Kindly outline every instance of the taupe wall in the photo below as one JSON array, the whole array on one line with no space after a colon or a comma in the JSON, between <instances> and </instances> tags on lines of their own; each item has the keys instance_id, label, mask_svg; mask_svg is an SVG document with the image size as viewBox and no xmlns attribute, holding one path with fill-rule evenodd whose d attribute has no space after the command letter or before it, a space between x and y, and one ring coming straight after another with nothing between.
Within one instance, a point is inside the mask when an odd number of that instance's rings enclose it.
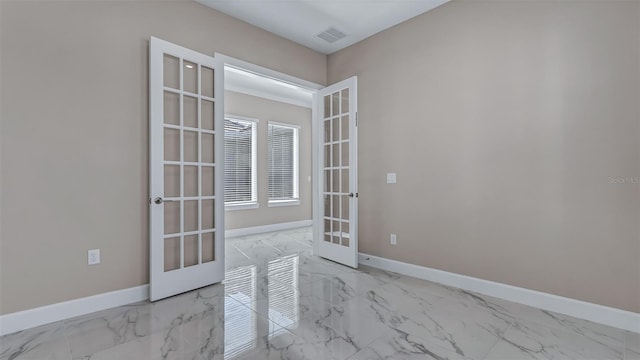
<instances>
[{"instance_id":1,"label":"taupe wall","mask_svg":"<svg viewBox=\"0 0 640 360\"><path fill-rule=\"evenodd\" d=\"M640 121L639 2L606 1L546 2L522 1L453 1L328 57L329 83L353 76L359 76L360 251L375 255L633 311L640 312ZM385 172L398 173L398 184L385 185ZM394 231L398 236L398 246L390 246L388 237Z\"/></svg>"},{"instance_id":2,"label":"taupe wall","mask_svg":"<svg viewBox=\"0 0 640 360\"><path fill-rule=\"evenodd\" d=\"M312 220L312 210L311 183L309 179L311 175L311 110L312 109L230 91L225 91L225 112L230 115L235 115L258 119L257 138L257 186L259 209L253 209L226 211L225 218L226 230L306 220ZM269 121L295 125L300 126L299 137L299 186L300 204L295 206L275 207L268 207L268 150L267 131Z\"/></svg>"},{"instance_id":3,"label":"taupe wall","mask_svg":"<svg viewBox=\"0 0 640 360\"><path fill-rule=\"evenodd\" d=\"M148 154L148 38L155 36L210 55L216 51L318 83L326 83L326 56L251 26L191 1L26 1L12 2L2 0L0 4L1 86L1 178L0 313L4 314L62 301L148 283ZM102 249L102 265L87 267L87 249Z\"/></svg>"}]
</instances>

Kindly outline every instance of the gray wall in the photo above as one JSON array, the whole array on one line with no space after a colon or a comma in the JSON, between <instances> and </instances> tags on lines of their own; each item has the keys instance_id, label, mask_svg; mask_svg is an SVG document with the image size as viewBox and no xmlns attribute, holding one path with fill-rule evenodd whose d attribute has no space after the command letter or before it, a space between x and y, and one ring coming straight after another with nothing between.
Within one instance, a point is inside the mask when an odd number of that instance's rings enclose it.
<instances>
[{"instance_id":1,"label":"gray wall","mask_svg":"<svg viewBox=\"0 0 640 360\"><path fill-rule=\"evenodd\" d=\"M311 183L308 179L311 175L311 110L312 109L230 91L225 91L225 110L226 114L254 118L259 120L257 128L257 186L259 209L253 209L226 211L225 218L226 230L266 225L306 220L312 220L312 208ZM300 126L299 137L299 186L300 204L295 206L273 207L268 207L268 150L267 131L269 121L295 125Z\"/></svg>"},{"instance_id":2,"label":"gray wall","mask_svg":"<svg viewBox=\"0 0 640 360\"><path fill-rule=\"evenodd\" d=\"M640 144L639 1L613 1L454 1L329 56L329 84L357 74L359 83L360 248L362 252L637 312L640 308ZM398 184L386 185L385 172L398 173ZM398 246L389 245L389 233L398 234Z\"/></svg>"},{"instance_id":3,"label":"gray wall","mask_svg":"<svg viewBox=\"0 0 640 360\"><path fill-rule=\"evenodd\" d=\"M3 314L148 283L148 39L155 36L210 55L216 51L318 83L326 83L326 56L283 39L191 1L0 1L1 179L0 310ZM102 264L87 267L87 249L101 248Z\"/></svg>"}]
</instances>

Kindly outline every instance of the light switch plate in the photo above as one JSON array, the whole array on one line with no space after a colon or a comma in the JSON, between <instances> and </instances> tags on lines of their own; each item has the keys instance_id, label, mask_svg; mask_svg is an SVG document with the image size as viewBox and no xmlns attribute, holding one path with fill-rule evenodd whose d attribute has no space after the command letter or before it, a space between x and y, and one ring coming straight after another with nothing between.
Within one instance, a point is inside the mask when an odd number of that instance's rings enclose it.
<instances>
[{"instance_id":1,"label":"light switch plate","mask_svg":"<svg viewBox=\"0 0 640 360\"><path fill-rule=\"evenodd\" d=\"M88 265L92 265L99 264L100 262L100 249L91 249L93 250L88 250Z\"/></svg>"},{"instance_id":2,"label":"light switch plate","mask_svg":"<svg viewBox=\"0 0 640 360\"><path fill-rule=\"evenodd\" d=\"M396 173L387 173L387 184L395 184L396 182Z\"/></svg>"}]
</instances>

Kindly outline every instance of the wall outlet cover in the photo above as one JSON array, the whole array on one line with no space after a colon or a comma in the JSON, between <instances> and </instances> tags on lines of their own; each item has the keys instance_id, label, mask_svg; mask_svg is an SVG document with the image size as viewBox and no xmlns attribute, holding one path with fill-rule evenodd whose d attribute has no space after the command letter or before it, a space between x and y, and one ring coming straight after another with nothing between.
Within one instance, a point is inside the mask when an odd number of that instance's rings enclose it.
<instances>
[{"instance_id":1,"label":"wall outlet cover","mask_svg":"<svg viewBox=\"0 0 640 360\"><path fill-rule=\"evenodd\" d=\"M100 259L100 249L91 249L93 250L88 250L88 265L92 265L99 264L101 260Z\"/></svg>"},{"instance_id":2,"label":"wall outlet cover","mask_svg":"<svg viewBox=\"0 0 640 360\"><path fill-rule=\"evenodd\" d=\"M397 245L397 235L395 234L390 234L390 244L393 245Z\"/></svg>"},{"instance_id":3,"label":"wall outlet cover","mask_svg":"<svg viewBox=\"0 0 640 360\"><path fill-rule=\"evenodd\" d=\"M396 183L397 179L396 173L387 173L387 184L392 184Z\"/></svg>"}]
</instances>

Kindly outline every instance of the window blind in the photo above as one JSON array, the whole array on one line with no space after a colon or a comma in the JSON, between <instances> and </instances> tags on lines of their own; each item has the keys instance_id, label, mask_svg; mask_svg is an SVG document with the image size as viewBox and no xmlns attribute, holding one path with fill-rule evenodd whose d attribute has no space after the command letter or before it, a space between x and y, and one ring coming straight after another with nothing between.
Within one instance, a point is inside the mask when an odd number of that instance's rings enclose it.
<instances>
[{"instance_id":1,"label":"window blind","mask_svg":"<svg viewBox=\"0 0 640 360\"><path fill-rule=\"evenodd\" d=\"M269 201L290 200L298 200L298 185L297 181L298 165L298 127L273 124L268 124L268 162L269 166L268 191Z\"/></svg>"},{"instance_id":2,"label":"window blind","mask_svg":"<svg viewBox=\"0 0 640 360\"><path fill-rule=\"evenodd\" d=\"M255 142L255 123L251 121L246 121L231 119L225 119L224 133L225 141L224 145L225 151L225 166L224 181L225 203L248 203L257 201L255 188L256 174L255 163L256 165Z\"/></svg>"}]
</instances>

